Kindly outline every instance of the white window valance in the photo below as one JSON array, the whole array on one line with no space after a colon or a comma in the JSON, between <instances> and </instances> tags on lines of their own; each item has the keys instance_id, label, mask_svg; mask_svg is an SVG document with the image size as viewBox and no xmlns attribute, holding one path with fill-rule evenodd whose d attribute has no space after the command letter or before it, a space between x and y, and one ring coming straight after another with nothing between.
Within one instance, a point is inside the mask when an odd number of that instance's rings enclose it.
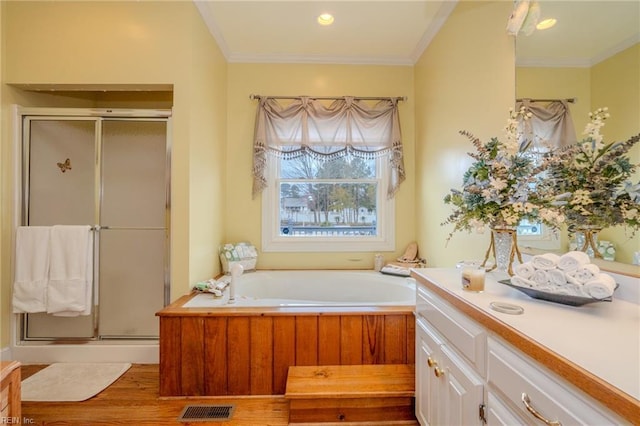
<instances>
[{"instance_id":1,"label":"white window valance","mask_svg":"<svg viewBox=\"0 0 640 426\"><path fill-rule=\"evenodd\" d=\"M523 106L527 112L532 114L528 120L523 120L523 136L525 140L533 142L533 148L538 149L550 149L563 147L575 143L577 140L568 102L568 100L549 100L546 102L539 100L522 99L517 101L515 106L517 111Z\"/></svg>"},{"instance_id":2,"label":"white window valance","mask_svg":"<svg viewBox=\"0 0 640 426\"><path fill-rule=\"evenodd\" d=\"M322 160L329 160L349 156L371 159L388 155L391 170L387 193L389 198L394 196L405 175L398 108L399 98L381 98L373 105L368 100L351 97L337 98L327 105L318 99L303 96L294 98L287 105L272 97L259 97L255 126L253 165L253 194L255 198L267 185L265 174L267 164L267 155L274 155L289 159L307 155Z\"/></svg>"}]
</instances>

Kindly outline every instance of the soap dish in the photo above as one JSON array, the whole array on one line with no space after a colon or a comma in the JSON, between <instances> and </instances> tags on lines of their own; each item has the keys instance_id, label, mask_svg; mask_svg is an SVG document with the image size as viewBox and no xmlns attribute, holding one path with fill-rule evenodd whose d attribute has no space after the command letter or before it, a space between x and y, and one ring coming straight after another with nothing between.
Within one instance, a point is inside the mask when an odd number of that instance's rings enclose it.
<instances>
[{"instance_id":1,"label":"soap dish","mask_svg":"<svg viewBox=\"0 0 640 426\"><path fill-rule=\"evenodd\" d=\"M559 294L541 291L533 288L516 286L511 283L510 279L503 280L499 280L498 282L513 288L522 292L533 298L571 306L581 306L592 303L599 302L610 302L614 299L611 297L600 299L590 297ZM617 290L618 285L616 285Z\"/></svg>"}]
</instances>

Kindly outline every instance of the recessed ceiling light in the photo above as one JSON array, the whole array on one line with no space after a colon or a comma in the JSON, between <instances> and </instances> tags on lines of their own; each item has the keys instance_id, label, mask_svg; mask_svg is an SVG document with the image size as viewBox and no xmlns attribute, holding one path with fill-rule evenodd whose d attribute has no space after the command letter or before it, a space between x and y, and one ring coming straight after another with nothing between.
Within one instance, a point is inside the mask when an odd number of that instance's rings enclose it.
<instances>
[{"instance_id":1,"label":"recessed ceiling light","mask_svg":"<svg viewBox=\"0 0 640 426\"><path fill-rule=\"evenodd\" d=\"M318 23L325 26L330 25L334 22L334 18L331 14L327 13L322 13L324 14L319 15L317 19Z\"/></svg>"},{"instance_id":2,"label":"recessed ceiling light","mask_svg":"<svg viewBox=\"0 0 640 426\"><path fill-rule=\"evenodd\" d=\"M543 30L548 29L552 27L556 24L557 20L553 18L549 18L541 21L535 27L539 30Z\"/></svg>"}]
</instances>

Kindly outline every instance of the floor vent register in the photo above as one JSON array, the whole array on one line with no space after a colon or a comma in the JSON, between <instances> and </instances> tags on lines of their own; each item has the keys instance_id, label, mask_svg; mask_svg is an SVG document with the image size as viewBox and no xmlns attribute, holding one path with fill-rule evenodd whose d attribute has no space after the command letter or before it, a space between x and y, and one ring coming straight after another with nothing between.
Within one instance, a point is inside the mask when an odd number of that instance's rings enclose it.
<instances>
[{"instance_id":1,"label":"floor vent register","mask_svg":"<svg viewBox=\"0 0 640 426\"><path fill-rule=\"evenodd\" d=\"M234 410L234 405L187 405L178 418L178 421L184 422L207 421L223 421L230 420Z\"/></svg>"}]
</instances>

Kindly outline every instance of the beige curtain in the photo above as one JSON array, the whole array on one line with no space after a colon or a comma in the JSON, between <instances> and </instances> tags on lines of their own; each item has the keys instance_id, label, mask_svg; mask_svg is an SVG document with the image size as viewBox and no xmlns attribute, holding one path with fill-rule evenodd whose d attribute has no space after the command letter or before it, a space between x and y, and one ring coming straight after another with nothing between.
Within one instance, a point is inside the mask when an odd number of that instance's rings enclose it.
<instances>
[{"instance_id":1,"label":"beige curtain","mask_svg":"<svg viewBox=\"0 0 640 426\"><path fill-rule=\"evenodd\" d=\"M531 118L524 122L523 136L525 141L533 141L533 150L540 151L567 146L576 142L576 135L572 119L570 114L568 102L564 100L552 101L547 104L543 104L526 99L516 103L516 111L520 110L521 106L525 107L527 112L532 114Z\"/></svg>"},{"instance_id":2,"label":"beige curtain","mask_svg":"<svg viewBox=\"0 0 640 426\"><path fill-rule=\"evenodd\" d=\"M389 160L390 174L387 193L390 198L394 196L400 184L405 178L398 108L398 98L383 99L372 105L370 102L352 97L338 98L327 105L319 100L308 97L295 98L286 104L282 104L278 99L260 96L255 125L253 168L253 197L257 195L267 186L266 177L267 155L274 155L289 159L307 155L322 160L330 160L346 156L351 156L369 159L387 156Z\"/></svg>"}]
</instances>

